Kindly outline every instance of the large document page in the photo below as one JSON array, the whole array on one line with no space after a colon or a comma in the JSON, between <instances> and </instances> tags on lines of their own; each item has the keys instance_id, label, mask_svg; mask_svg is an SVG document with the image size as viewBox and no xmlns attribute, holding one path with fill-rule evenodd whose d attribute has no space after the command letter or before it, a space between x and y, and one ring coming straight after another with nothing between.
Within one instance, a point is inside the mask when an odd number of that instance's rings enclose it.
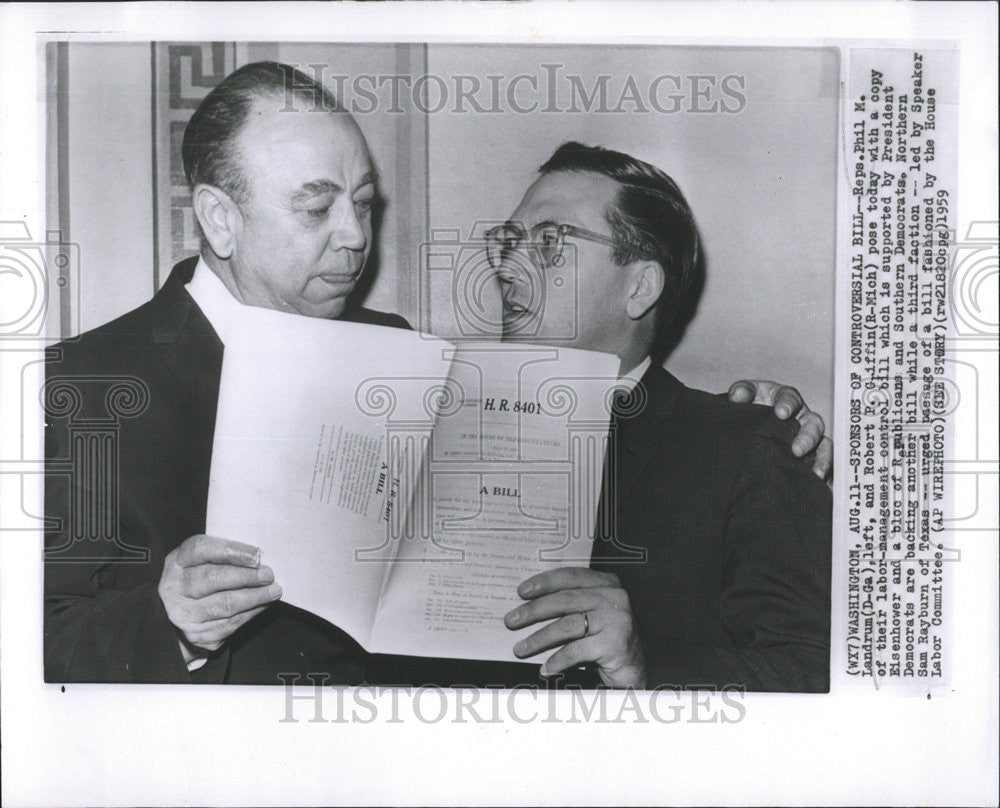
<instances>
[{"instance_id":1,"label":"large document page","mask_svg":"<svg viewBox=\"0 0 1000 808\"><path fill-rule=\"evenodd\" d=\"M618 368L617 356L553 347L493 343L457 346L448 381L451 406L441 406L417 493L411 504L407 529L386 582L373 633L373 650L405 654L513 661L512 643L538 629L538 625L513 633L503 625L502 616L518 605L517 586L531 575L560 566L587 566L590 558L609 424L609 403Z\"/></svg>"},{"instance_id":2,"label":"large document page","mask_svg":"<svg viewBox=\"0 0 1000 808\"><path fill-rule=\"evenodd\" d=\"M323 320L248 307L238 338L229 340L224 355L214 439L206 532L260 546L262 562L272 567L286 601L333 621L366 647L392 547L386 540L388 521L408 465L419 466L418 448L389 460L386 447L386 423L390 416L416 423L427 433L435 417L423 392L441 385L447 372L446 343L405 330Z\"/></svg>"},{"instance_id":3,"label":"large document page","mask_svg":"<svg viewBox=\"0 0 1000 808\"><path fill-rule=\"evenodd\" d=\"M257 545L284 590L284 600L331 621L372 652L513 661L512 644L531 629L510 632L501 617L520 602L515 590L521 581L548 568L588 564L609 426L609 403L618 368L617 356L549 347L488 343L457 346L413 332L254 310L225 350L214 441L207 532Z\"/></svg>"}]
</instances>

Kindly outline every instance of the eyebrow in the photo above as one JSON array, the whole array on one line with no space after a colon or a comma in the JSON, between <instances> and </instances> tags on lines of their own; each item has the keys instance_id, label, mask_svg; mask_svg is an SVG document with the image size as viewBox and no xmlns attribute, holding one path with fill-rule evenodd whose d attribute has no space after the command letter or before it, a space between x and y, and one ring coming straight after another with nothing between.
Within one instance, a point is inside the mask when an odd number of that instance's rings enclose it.
<instances>
[{"instance_id":1,"label":"eyebrow","mask_svg":"<svg viewBox=\"0 0 1000 808\"><path fill-rule=\"evenodd\" d=\"M546 219L532 225L526 230L524 226L526 223L520 220L507 220L504 224L505 227L518 230L526 235L529 231L541 226L556 226L560 223L552 219Z\"/></svg>"},{"instance_id":2,"label":"eyebrow","mask_svg":"<svg viewBox=\"0 0 1000 808\"><path fill-rule=\"evenodd\" d=\"M373 169L372 169L363 174L358 183L358 189L369 184L377 184L379 177L378 173Z\"/></svg>"},{"instance_id":3,"label":"eyebrow","mask_svg":"<svg viewBox=\"0 0 1000 808\"><path fill-rule=\"evenodd\" d=\"M543 226L557 226L562 223L556 221L552 219L546 219L532 225L532 229Z\"/></svg>"},{"instance_id":4,"label":"eyebrow","mask_svg":"<svg viewBox=\"0 0 1000 808\"><path fill-rule=\"evenodd\" d=\"M336 195L344 191L343 187L334 181L326 179L308 181L298 188L292 195L293 202L300 202L315 196L327 193ZM358 188L371 184L376 184L379 176L375 170L369 170L359 179Z\"/></svg>"}]
</instances>

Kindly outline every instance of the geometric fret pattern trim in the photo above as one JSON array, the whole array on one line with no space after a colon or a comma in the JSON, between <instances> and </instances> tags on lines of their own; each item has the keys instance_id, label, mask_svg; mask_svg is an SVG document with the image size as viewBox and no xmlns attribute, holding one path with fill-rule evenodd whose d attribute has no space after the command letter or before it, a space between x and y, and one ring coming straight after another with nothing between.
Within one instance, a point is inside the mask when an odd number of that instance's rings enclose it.
<instances>
[{"instance_id":1,"label":"geometric fret pattern trim","mask_svg":"<svg viewBox=\"0 0 1000 808\"><path fill-rule=\"evenodd\" d=\"M157 264L156 271L157 286L162 285L174 263L198 252L199 238L183 167L181 149L183 133L191 114L208 92L237 67L237 60L243 50L234 43L154 43L152 60L154 139L153 149L155 194L154 213Z\"/></svg>"}]
</instances>

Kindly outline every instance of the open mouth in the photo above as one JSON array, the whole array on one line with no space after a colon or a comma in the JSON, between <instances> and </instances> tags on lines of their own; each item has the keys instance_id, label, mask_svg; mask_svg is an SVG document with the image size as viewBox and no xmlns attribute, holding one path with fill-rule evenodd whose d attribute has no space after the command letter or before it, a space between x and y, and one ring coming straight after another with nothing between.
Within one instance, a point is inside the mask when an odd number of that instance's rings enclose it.
<instances>
[{"instance_id":1,"label":"open mouth","mask_svg":"<svg viewBox=\"0 0 1000 808\"><path fill-rule=\"evenodd\" d=\"M525 328L534 318L534 313L523 305L514 304L512 305L504 305L502 312L502 319L505 326L516 329Z\"/></svg>"},{"instance_id":2,"label":"open mouth","mask_svg":"<svg viewBox=\"0 0 1000 808\"><path fill-rule=\"evenodd\" d=\"M537 313L524 305L516 304L505 304L502 310L502 324L506 335L510 337L517 335L527 335L535 332L537 325Z\"/></svg>"}]
</instances>

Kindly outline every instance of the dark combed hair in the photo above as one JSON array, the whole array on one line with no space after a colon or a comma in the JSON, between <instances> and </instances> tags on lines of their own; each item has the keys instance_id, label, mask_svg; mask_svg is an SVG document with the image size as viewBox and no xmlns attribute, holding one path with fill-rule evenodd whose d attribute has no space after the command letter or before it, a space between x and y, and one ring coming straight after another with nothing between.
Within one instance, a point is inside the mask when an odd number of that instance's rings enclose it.
<instances>
[{"instance_id":1,"label":"dark combed hair","mask_svg":"<svg viewBox=\"0 0 1000 808\"><path fill-rule=\"evenodd\" d=\"M341 112L342 108L332 94L322 84L289 65L264 60L246 65L233 72L208 93L193 114L185 130L182 145L182 159L187 182L191 188L203 183L219 187L239 203L249 198L250 190L249 180L242 168L235 144L236 136L246 120L256 100L263 97L282 98L288 110L302 109Z\"/></svg>"},{"instance_id":2,"label":"dark combed hair","mask_svg":"<svg viewBox=\"0 0 1000 808\"><path fill-rule=\"evenodd\" d=\"M675 181L657 167L623 153L599 147L587 146L577 142L566 142L538 169L542 174L585 171L605 176L617 182L620 187L614 200L604 212L614 240L613 259L621 267L635 260L656 260L664 269L664 288L655 308L654 351L659 352L676 317L682 308L700 270L700 241L691 209Z\"/></svg>"}]
</instances>

